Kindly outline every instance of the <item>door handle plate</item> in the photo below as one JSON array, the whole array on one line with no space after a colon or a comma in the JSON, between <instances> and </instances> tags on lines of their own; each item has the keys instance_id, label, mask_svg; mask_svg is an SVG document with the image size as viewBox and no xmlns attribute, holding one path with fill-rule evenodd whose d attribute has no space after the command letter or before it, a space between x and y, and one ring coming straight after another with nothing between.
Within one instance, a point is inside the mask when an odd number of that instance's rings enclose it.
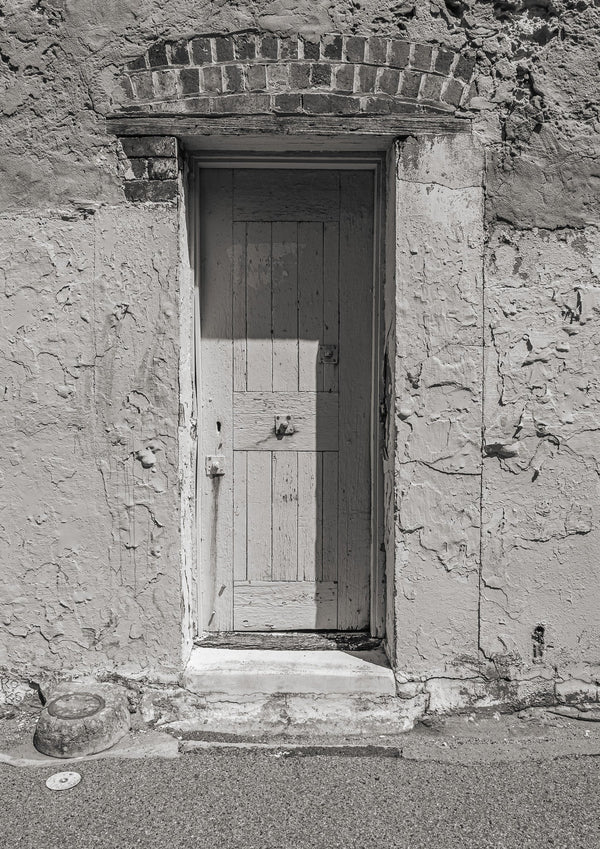
<instances>
[{"instance_id":1,"label":"door handle plate","mask_svg":"<svg viewBox=\"0 0 600 849\"><path fill-rule=\"evenodd\" d=\"M275 416L275 435L280 438L291 435L295 433L295 427L291 415L282 414Z\"/></svg>"},{"instance_id":2,"label":"door handle plate","mask_svg":"<svg viewBox=\"0 0 600 849\"><path fill-rule=\"evenodd\" d=\"M207 455L205 458L205 466L206 476L213 477L223 476L225 473L225 458L221 455Z\"/></svg>"}]
</instances>

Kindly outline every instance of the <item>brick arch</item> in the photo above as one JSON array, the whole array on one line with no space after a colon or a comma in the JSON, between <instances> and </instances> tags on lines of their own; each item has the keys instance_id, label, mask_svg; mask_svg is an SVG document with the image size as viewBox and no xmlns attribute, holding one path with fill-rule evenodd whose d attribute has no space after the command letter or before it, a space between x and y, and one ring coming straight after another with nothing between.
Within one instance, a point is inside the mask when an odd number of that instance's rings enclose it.
<instances>
[{"instance_id":1,"label":"brick arch","mask_svg":"<svg viewBox=\"0 0 600 849\"><path fill-rule=\"evenodd\" d=\"M314 42L299 36L280 36L252 31L231 34L201 35L178 41L157 41L122 70L114 105L121 113L167 115L171 114L208 115L236 114L319 115L451 114L466 100L474 64L473 55L430 44L412 42L393 37L329 34Z\"/></svg>"}]
</instances>

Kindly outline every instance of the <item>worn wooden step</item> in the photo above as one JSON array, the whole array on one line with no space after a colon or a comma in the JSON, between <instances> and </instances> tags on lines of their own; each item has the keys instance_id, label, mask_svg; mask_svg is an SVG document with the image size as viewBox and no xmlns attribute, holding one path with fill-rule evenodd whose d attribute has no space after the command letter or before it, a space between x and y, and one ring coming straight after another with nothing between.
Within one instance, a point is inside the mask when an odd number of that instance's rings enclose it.
<instances>
[{"instance_id":1,"label":"worn wooden step","mask_svg":"<svg viewBox=\"0 0 600 849\"><path fill-rule=\"evenodd\" d=\"M381 638L370 636L368 632L345 631L300 632L288 631L258 632L237 632L228 631L208 634L195 642L197 646L207 648L251 649L292 650L310 650L314 651L333 650L366 651L380 647L382 642Z\"/></svg>"}]
</instances>

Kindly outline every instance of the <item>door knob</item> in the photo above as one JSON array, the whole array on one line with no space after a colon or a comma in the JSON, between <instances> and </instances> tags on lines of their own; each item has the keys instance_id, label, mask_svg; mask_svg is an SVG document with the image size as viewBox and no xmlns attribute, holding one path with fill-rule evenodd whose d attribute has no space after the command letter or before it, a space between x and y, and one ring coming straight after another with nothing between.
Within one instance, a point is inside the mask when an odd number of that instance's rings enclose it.
<instances>
[{"instance_id":1,"label":"door knob","mask_svg":"<svg viewBox=\"0 0 600 849\"><path fill-rule=\"evenodd\" d=\"M225 460L224 456L218 455L209 455L205 457L205 467L206 475L210 477L217 477L225 475Z\"/></svg>"},{"instance_id":2,"label":"door knob","mask_svg":"<svg viewBox=\"0 0 600 849\"><path fill-rule=\"evenodd\" d=\"M275 415L275 435L279 438L295 433L295 429L291 415Z\"/></svg>"}]
</instances>

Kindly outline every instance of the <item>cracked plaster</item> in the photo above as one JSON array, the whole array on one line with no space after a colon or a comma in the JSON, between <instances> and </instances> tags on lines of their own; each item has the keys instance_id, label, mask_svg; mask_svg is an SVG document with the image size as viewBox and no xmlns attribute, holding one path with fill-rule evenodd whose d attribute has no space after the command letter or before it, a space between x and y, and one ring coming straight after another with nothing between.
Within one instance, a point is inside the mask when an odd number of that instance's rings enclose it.
<instances>
[{"instance_id":1,"label":"cracked plaster","mask_svg":"<svg viewBox=\"0 0 600 849\"><path fill-rule=\"evenodd\" d=\"M103 208L95 214L66 220L26 216L2 220L0 252L4 298L0 347L4 389L0 418L3 435L0 464L3 470L0 536L5 574L0 610L4 638L0 647L0 666L88 668L96 664L176 666L181 647L178 506L175 496L178 490L178 316L176 214L174 209L123 206ZM145 244L156 245L149 254Z\"/></svg>"},{"instance_id":2,"label":"cracked plaster","mask_svg":"<svg viewBox=\"0 0 600 849\"><path fill-rule=\"evenodd\" d=\"M0 61L3 157L0 161L2 321L0 348L2 441L0 471L0 535L5 576L0 606L3 634L0 664L26 669L92 666L174 667L181 649L178 365L177 218L170 205L140 207L123 202L122 179L125 163L103 125L109 87L119 67L157 39L255 27L276 31L384 33L475 50L477 65L468 110L487 165L470 170L468 153L462 169L442 145L433 158L408 141L398 176L399 217L410 226L399 243L399 269L415 286L397 293L398 319L389 331L389 381L398 402L389 423L386 496L397 512L387 547L398 565L387 628L398 663L414 676L473 675L473 667L503 681L520 680L534 700L550 681L562 694L593 688L599 671L598 592L598 212L600 113L597 96L600 11L592 1L466 0L389 3L207 2L52 0L6 0ZM546 657L533 663L531 633L542 622L548 630ZM484 203L486 232L479 227Z\"/></svg>"}]
</instances>

